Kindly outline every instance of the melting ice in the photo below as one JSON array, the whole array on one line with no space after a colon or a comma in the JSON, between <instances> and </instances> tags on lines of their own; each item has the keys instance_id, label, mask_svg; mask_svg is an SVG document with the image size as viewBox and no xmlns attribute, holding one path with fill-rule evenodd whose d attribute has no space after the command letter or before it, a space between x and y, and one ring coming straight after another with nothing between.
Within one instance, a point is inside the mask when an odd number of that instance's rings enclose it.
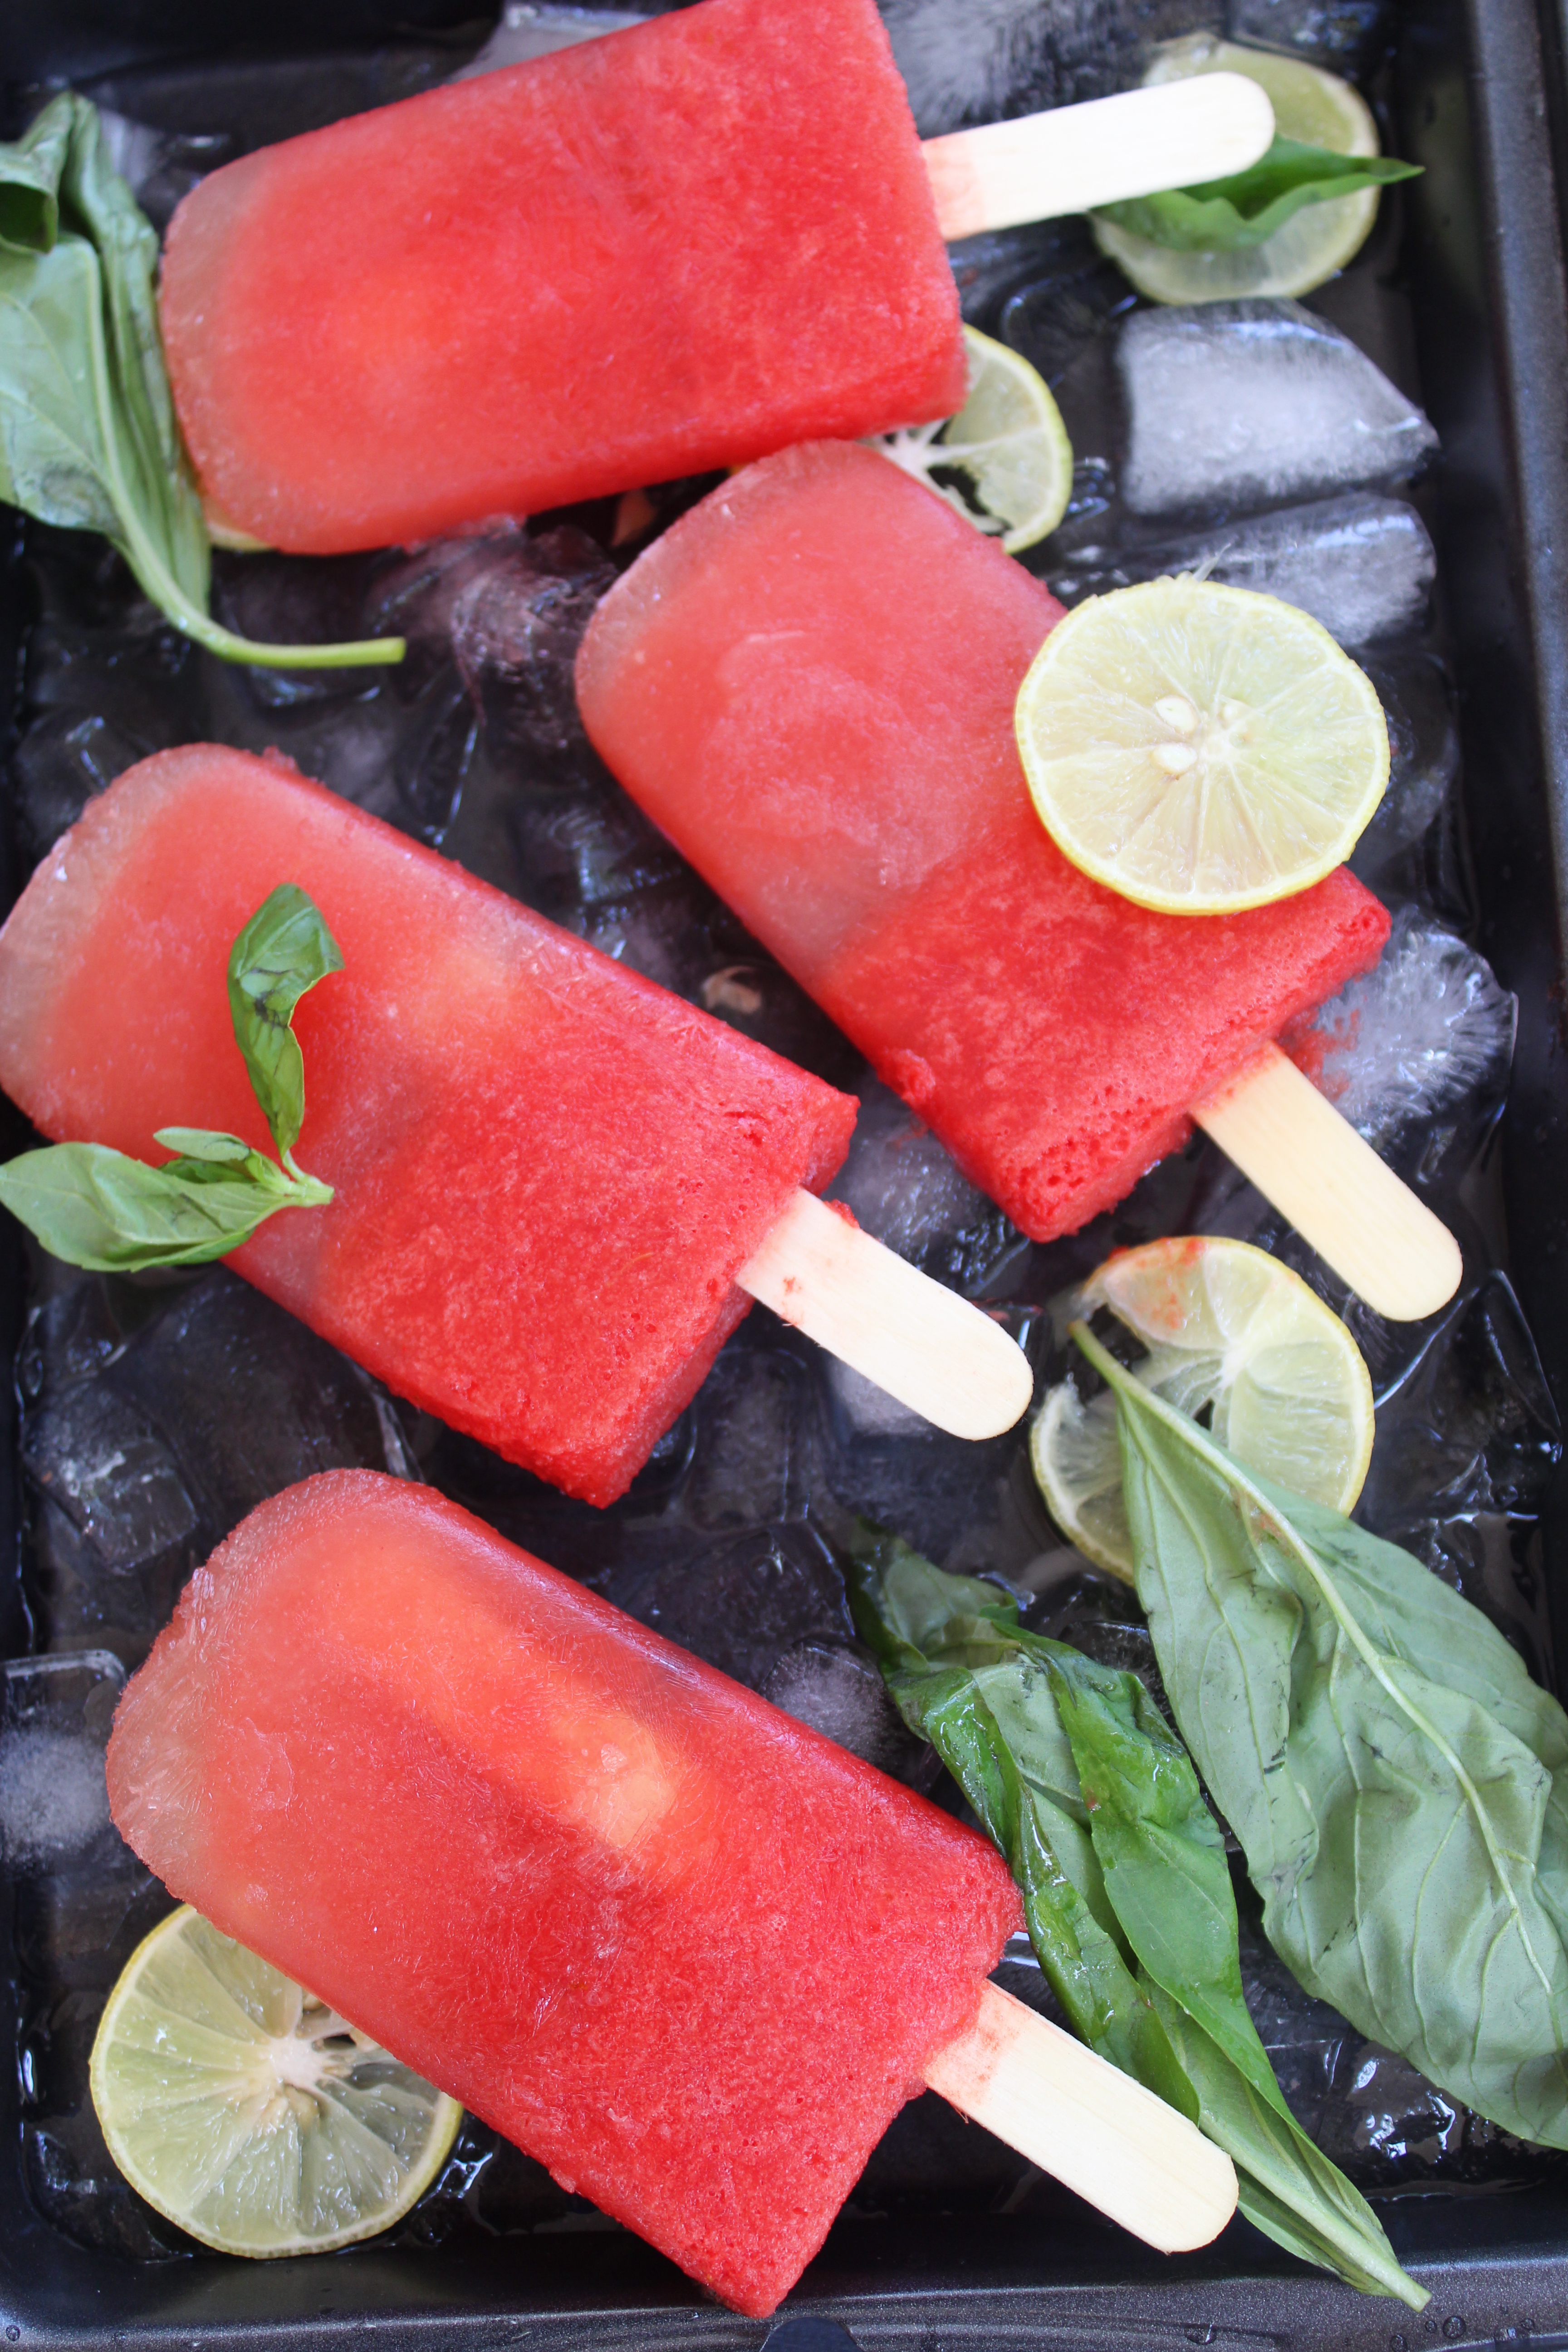
<instances>
[{"instance_id":1,"label":"melting ice","mask_svg":"<svg viewBox=\"0 0 1568 2352\"><path fill-rule=\"evenodd\" d=\"M1157 516L1215 507L1257 507L1409 478L1437 445L1430 422L1346 335L1294 301L1247 300L1136 311L1120 330L1118 362L1129 415L1129 447L1122 488L1128 506L1137 515Z\"/></svg>"},{"instance_id":2,"label":"melting ice","mask_svg":"<svg viewBox=\"0 0 1568 2352\"><path fill-rule=\"evenodd\" d=\"M1052 591L1068 604L1138 581L1191 571L1231 585L1272 594L1313 614L1342 644L1352 646L1416 630L1424 624L1436 569L1435 551L1420 515L1405 501L1364 492L1352 493L1236 522L1201 534L1127 549L1083 549L1069 569L1049 575Z\"/></svg>"},{"instance_id":3,"label":"melting ice","mask_svg":"<svg viewBox=\"0 0 1568 2352\"><path fill-rule=\"evenodd\" d=\"M1402 910L1382 959L1371 973L1352 982L1319 1013L1315 1027L1324 1044L1320 1082L1349 1120L1373 1143L1386 1140L1415 1121L1435 1118L1483 1081L1504 1078L1511 1055L1517 1013L1515 997L1501 988L1486 961L1461 940L1415 909Z\"/></svg>"}]
</instances>

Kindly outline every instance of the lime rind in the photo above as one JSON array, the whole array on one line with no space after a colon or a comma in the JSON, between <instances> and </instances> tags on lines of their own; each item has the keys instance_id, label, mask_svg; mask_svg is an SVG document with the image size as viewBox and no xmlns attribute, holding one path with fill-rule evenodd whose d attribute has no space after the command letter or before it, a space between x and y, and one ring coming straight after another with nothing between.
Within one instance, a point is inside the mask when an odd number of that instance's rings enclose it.
<instances>
[{"instance_id":1,"label":"lime rind","mask_svg":"<svg viewBox=\"0 0 1568 2352\"><path fill-rule=\"evenodd\" d=\"M954 417L877 436L870 445L922 482L979 530L999 538L1004 550L1014 554L1046 537L1058 526L1072 493L1073 454L1060 414L1047 386L1027 362L1008 347L965 326L963 332L970 366L966 404ZM935 477L943 471L963 473L973 496Z\"/></svg>"},{"instance_id":2,"label":"lime rind","mask_svg":"<svg viewBox=\"0 0 1568 2352\"><path fill-rule=\"evenodd\" d=\"M1379 191L1371 189L1305 207L1260 245L1218 252L1179 252L1157 245L1110 221L1090 215L1097 244L1147 299L1174 306L1236 299L1299 297L1313 290L1342 269L1364 244L1376 220ZM1272 102L1279 135L1348 155L1375 156L1380 149L1376 123L1366 103L1350 84L1306 62L1196 33L1161 46L1144 79L1146 86L1217 71L1239 72L1261 85Z\"/></svg>"},{"instance_id":3,"label":"lime rind","mask_svg":"<svg viewBox=\"0 0 1568 2352\"><path fill-rule=\"evenodd\" d=\"M1246 1466L1262 1471L1289 1490L1342 1513L1353 1508L1369 1467L1375 1424L1370 1374L1348 1328L1292 1270L1250 1244L1223 1237L1177 1237L1120 1254L1092 1275L1074 1302L1081 1315L1108 1307L1149 1352L1134 1368L1139 1381L1190 1418L1208 1411L1213 1434ZM1049 1391L1030 1433L1031 1463L1051 1516L1065 1536L1095 1564L1130 1582L1134 1576L1131 1535L1122 1501L1114 1399L1105 1391L1085 1402L1069 1380Z\"/></svg>"},{"instance_id":4,"label":"lime rind","mask_svg":"<svg viewBox=\"0 0 1568 2352\"><path fill-rule=\"evenodd\" d=\"M284 1976L186 1907L176 1911L140 1945L111 1992L95 2041L89 2072L92 2096L111 2156L137 2192L176 2226L216 2250L261 2258L331 2250L383 2231L405 2214L441 2171L463 2110Z\"/></svg>"},{"instance_id":5,"label":"lime rind","mask_svg":"<svg viewBox=\"0 0 1568 2352\"><path fill-rule=\"evenodd\" d=\"M1149 582L1086 600L1053 628L1026 677L1016 705L1019 752L1039 817L1069 861L1119 894L1160 911L1197 916L1241 911L1308 888L1343 861L1380 803L1389 774L1388 727L1374 688L1315 618L1274 597L1188 576Z\"/></svg>"}]
</instances>

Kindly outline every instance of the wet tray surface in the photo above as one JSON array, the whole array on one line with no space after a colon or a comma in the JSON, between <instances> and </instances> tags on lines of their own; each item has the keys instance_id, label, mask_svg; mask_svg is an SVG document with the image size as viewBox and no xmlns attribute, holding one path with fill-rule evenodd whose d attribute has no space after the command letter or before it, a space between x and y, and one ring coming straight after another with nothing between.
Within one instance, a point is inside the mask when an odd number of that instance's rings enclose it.
<instances>
[{"instance_id":1,"label":"wet tray surface","mask_svg":"<svg viewBox=\"0 0 1568 2352\"><path fill-rule=\"evenodd\" d=\"M226 1271L160 1286L76 1276L42 1259L7 1266L18 1415L6 1496L19 1544L0 1694L0 1846L11 1935L0 2204L0 2316L10 2342L346 2340L371 2319L392 2344L761 2345L770 2327L701 2306L675 2271L479 2125L466 2125L442 2179L392 2238L331 2260L245 2265L202 2253L136 2200L110 2165L86 2092L86 2055L108 1987L169 1901L107 1824L99 1762L111 1709L194 1564L259 1499L316 1469L351 1464L425 1478L661 1632L918 1787L933 1776L852 1639L837 1561L851 1520L868 1512L952 1570L999 1573L1033 1600L1031 1622L1152 1675L1152 1650L1124 1590L1063 1548L1037 1499L1021 1432L980 1449L925 1433L759 1309L620 1505L593 1512L405 1407ZM1558 898L1549 793L1563 677L1550 635L1551 523L1564 488L1530 404L1568 366L1552 183L1533 18L1520 0L1476 0L1476 17L1371 0L1231 0L1229 27L1357 76L1385 110L1389 147L1429 166L1346 276L1310 299L1329 415L1357 345L1434 418L1443 454L1415 484L1346 466L1303 416L1272 478L1128 500L1128 405L1154 401L1121 339L1136 299L1077 223L1011 233L953 249L967 317L1026 352L1057 390L1079 460L1068 520L1028 561L1067 600L1196 561L1309 604L1358 654L1385 702L1395 754L1391 793L1354 860L1397 924L1380 974L1322 1020L1323 1052L1349 1110L1461 1236L1467 1268L1458 1297L1427 1326L1396 1327L1349 1307L1378 1393L1378 1446L1359 1513L1493 1614L1538 1675L1560 1688L1568 1579L1558 1498L1568 1355L1559 1254L1568 1164L1555 1047ZM284 751L310 773L707 1009L863 1097L841 1192L865 1227L1005 1317L1047 1384L1067 1360L1052 1303L1113 1248L1172 1231L1231 1232L1278 1250L1335 1304L1345 1295L1210 1145L1164 1162L1111 1217L1043 1249L1011 1229L636 811L588 751L571 698L571 658L596 599L647 539L710 485L656 489L654 522L619 546L613 500L484 539L332 562L219 556L219 617L255 636L408 635L397 672L288 677L216 664L160 624L100 542L28 526L15 545L10 626L26 634L8 800L16 881L113 775L153 751L198 739ZM1205 2256L1161 2263L930 2095L904 2110L779 2323L779 2352L826 2352L828 2314L862 2345L1410 2344L1568 2341L1564 2158L1510 2140L1303 1995L1263 1944L1243 1881L1243 1959L1255 2018L1300 2120L1367 2192L1435 2299L1419 2318L1304 2273L1239 2223ZM373 47L382 25L327 5L242 66L199 61L205 29L150 9L125 37L84 11L0 38L15 80L68 72L116 116L117 159L159 226L202 171L266 141L431 84L472 54L482 26ZM1017 37L980 38L962 0L887 0L922 132L1124 85L1150 40L1222 22L1196 0L1001 11ZM1216 317L1209 355L1216 401L1253 396ZM1020 1940L1003 1981L1048 2009L1037 1968ZM301 58L321 30L345 46Z\"/></svg>"}]
</instances>

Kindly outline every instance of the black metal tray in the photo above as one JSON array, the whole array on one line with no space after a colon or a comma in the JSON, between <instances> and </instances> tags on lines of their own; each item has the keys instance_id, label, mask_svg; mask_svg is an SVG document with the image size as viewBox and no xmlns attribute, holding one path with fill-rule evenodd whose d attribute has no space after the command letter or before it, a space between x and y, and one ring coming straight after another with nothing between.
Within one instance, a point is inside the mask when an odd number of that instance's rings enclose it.
<instances>
[{"instance_id":1,"label":"black metal tray","mask_svg":"<svg viewBox=\"0 0 1568 2352\"><path fill-rule=\"evenodd\" d=\"M1421 2316L1308 2274L1238 2223L1206 2254L1163 2262L1074 2206L1068 2228L1002 2214L837 2227L776 2323L748 2322L702 2304L670 2265L627 2234L541 2235L461 2252L367 2250L331 2261L142 2266L76 2246L34 2216L16 2163L0 2154L0 2341L21 2346L215 2347L263 2343L403 2347L760 2347L774 2329L799 2352L825 2352L848 2331L865 2352L1010 2346L1156 2352L1195 2344L1265 2347L1568 2346L1568 2214L1560 2191L1405 2200L1382 2209L1397 2249L1434 2294ZM1483 950L1521 1003L1521 1028L1500 1160L1513 1276L1560 1409L1568 1419L1568 1083L1560 913L1568 899L1568 316L1562 253L1568 143L1563 0L1414 0L1402 13L1390 96L1395 149L1427 168L1407 194L1395 270L1410 300L1422 398L1440 433L1445 455L1423 500L1440 554L1447 625L1459 696ZM0 13L0 83L13 121L29 84L221 52L238 60L385 41L471 47L481 34L460 0L249 0L216 20L194 0L12 0ZM1568 1482L1560 1476L1544 1523L1548 1596L1559 1658L1568 1658ZM0 1435L0 1542L15 1554L19 1512L10 1419ZM21 1310L15 1255L0 1259L0 1349L10 1349ZM0 2146L15 2148L21 2126L16 2068L0 2064ZM0 1581L0 1656L20 1646L19 1599L8 1573ZM0 659L14 659L22 622L13 569L0 609ZM14 1970L0 1973L0 2042L16 2045ZM12 1923L0 1916L0 1965Z\"/></svg>"}]
</instances>

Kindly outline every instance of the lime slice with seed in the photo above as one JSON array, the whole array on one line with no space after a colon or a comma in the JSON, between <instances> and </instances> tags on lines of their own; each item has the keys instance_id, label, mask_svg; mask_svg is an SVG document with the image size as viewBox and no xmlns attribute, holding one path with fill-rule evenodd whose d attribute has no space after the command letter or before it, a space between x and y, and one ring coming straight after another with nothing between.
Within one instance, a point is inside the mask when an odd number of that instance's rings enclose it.
<instances>
[{"instance_id":1,"label":"lime slice with seed","mask_svg":"<svg viewBox=\"0 0 1568 2352\"><path fill-rule=\"evenodd\" d=\"M183 1906L142 1940L111 1992L91 2052L90 2092L112 2158L133 2188L163 2216L203 2242L222 2252L260 2257L329 2251L385 2230L406 2212L442 2169L463 2110L271 1966Z\"/></svg>"},{"instance_id":2,"label":"lime slice with seed","mask_svg":"<svg viewBox=\"0 0 1568 2352\"><path fill-rule=\"evenodd\" d=\"M1276 598L1187 576L1152 581L1085 601L1053 628L1019 690L1016 723L1021 756L1038 814L1066 856L1091 877L1138 903L1167 912L1204 916L1235 911L1302 891L1342 863L1374 812L1389 777L1389 743L1384 712L1370 681L1314 618Z\"/></svg>"},{"instance_id":3,"label":"lime slice with seed","mask_svg":"<svg viewBox=\"0 0 1568 2352\"><path fill-rule=\"evenodd\" d=\"M1303 207L1261 245L1230 251L1173 251L1097 216L1091 222L1100 249L1116 261L1141 293L1161 303L1181 305L1247 297L1294 297L1309 292L1340 271L1363 245L1375 220L1379 191L1373 188ZM1262 86L1273 104L1279 136L1349 156L1374 156L1380 152L1376 123L1363 100L1349 83L1303 61L1195 34L1162 45L1144 78L1146 86L1212 72L1238 72Z\"/></svg>"},{"instance_id":4,"label":"lime slice with seed","mask_svg":"<svg viewBox=\"0 0 1568 2352\"><path fill-rule=\"evenodd\" d=\"M924 483L983 531L997 535L1009 553L1028 547L1056 529L1068 505L1072 485L1073 455L1057 404L1038 373L1012 349L965 327L963 334L969 363L969 394L963 410L952 419L876 436L870 444ZM961 472L971 495L935 476L939 470Z\"/></svg>"},{"instance_id":5,"label":"lime slice with seed","mask_svg":"<svg viewBox=\"0 0 1568 2352\"><path fill-rule=\"evenodd\" d=\"M1118 1255L1097 1271L1079 1296L1082 1314L1106 1306L1150 1352L1136 1367L1137 1378L1167 1402L1193 1417L1210 1410L1212 1433L1244 1465L1262 1472L1294 1493L1343 1513L1352 1509L1364 1482L1374 1433L1373 1402L1368 1370L1348 1328L1292 1270L1250 1244L1222 1237L1175 1237ZM1069 1381L1050 1391L1031 1432L1031 1460L1048 1508L1062 1532L1094 1563L1131 1581L1133 1570L1130 1533L1122 1500L1114 1398L1105 1391L1085 1403Z\"/></svg>"}]
</instances>

